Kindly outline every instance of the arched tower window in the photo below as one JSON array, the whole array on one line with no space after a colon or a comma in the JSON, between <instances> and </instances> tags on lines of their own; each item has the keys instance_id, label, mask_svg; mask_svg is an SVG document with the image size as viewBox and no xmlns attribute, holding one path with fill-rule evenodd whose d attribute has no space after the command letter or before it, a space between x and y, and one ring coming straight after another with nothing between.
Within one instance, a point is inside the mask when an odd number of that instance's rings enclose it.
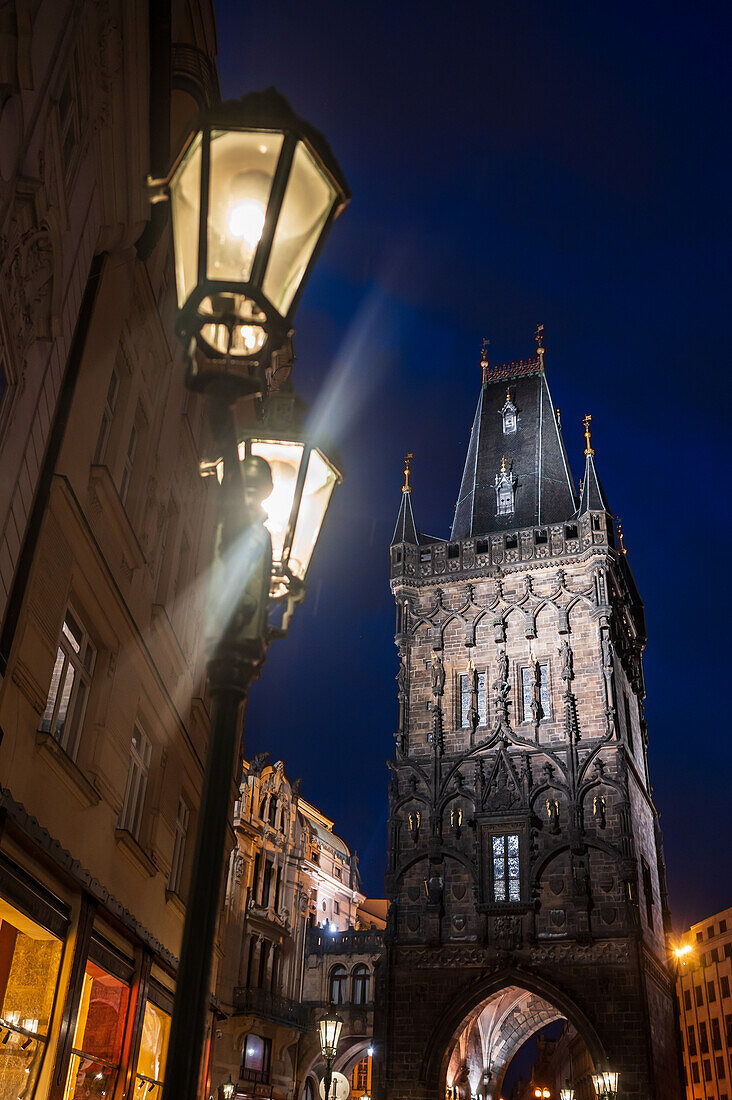
<instances>
[{"instance_id":1,"label":"arched tower window","mask_svg":"<svg viewBox=\"0 0 732 1100\"><path fill-rule=\"evenodd\" d=\"M497 515L511 515L515 509L515 491L517 480L511 471L510 465L504 455L501 464L501 469L495 476L495 487L497 502Z\"/></svg>"},{"instance_id":2,"label":"arched tower window","mask_svg":"<svg viewBox=\"0 0 732 1100\"><path fill-rule=\"evenodd\" d=\"M329 988L329 998L332 1003L337 1005L346 1003L347 993L347 972L345 966L338 964L332 968L330 973Z\"/></svg>"},{"instance_id":3,"label":"arched tower window","mask_svg":"<svg viewBox=\"0 0 732 1100\"><path fill-rule=\"evenodd\" d=\"M506 400L501 410L503 422L503 434L512 434L516 432L517 428L517 409L514 403L512 402L510 388L506 392Z\"/></svg>"}]
</instances>

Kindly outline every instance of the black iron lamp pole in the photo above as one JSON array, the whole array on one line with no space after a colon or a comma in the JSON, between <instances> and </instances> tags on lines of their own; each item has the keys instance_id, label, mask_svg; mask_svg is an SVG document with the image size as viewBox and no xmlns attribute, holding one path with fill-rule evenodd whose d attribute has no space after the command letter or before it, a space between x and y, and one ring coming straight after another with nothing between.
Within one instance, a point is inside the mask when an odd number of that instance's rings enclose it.
<instances>
[{"instance_id":1,"label":"black iron lamp pole","mask_svg":"<svg viewBox=\"0 0 732 1100\"><path fill-rule=\"evenodd\" d=\"M211 721L162 1100L196 1100L200 1090L213 950L223 875L232 782L242 765L241 710L253 681L260 675L272 632L268 625L270 598L287 604L282 623L287 624L295 603L302 598L309 562L331 494L341 475L314 442L288 436L274 425L262 439L238 430L236 416L243 401L255 402L261 415L272 384L272 357L292 335L292 323L304 286L333 223L351 199L347 184L324 136L303 120L273 88L219 106L198 116L167 178L148 181L152 201L170 201L178 302L177 330L187 354L186 386L208 398L214 456L201 464L201 474L216 474L218 503L206 635ZM253 404L244 420L256 421ZM276 516L278 503L284 501L284 515ZM268 513L262 505L272 494Z\"/></svg>"}]
</instances>

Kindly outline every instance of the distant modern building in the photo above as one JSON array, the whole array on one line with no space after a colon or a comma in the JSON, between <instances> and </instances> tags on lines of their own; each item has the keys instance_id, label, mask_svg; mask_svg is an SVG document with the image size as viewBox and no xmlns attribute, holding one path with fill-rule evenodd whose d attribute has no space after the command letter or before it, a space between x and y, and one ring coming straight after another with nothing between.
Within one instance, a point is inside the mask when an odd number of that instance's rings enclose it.
<instances>
[{"instance_id":1,"label":"distant modern building","mask_svg":"<svg viewBox=\"0 0 732 1100\"><path fill-rule=\"evenodd\" d=\"M578 488L571 474L561 417L548 388L542 328L533 358L492 366L483 354L480 390L449 540L425 536L415 521L409 459L390 553L391 585L396 605L398 715L391 772L387 893L391 900L384 961L377 970L375 1100L498 1099L508 1065L525 1040L552 1021L567 1020L587 1053L573 1083L578 1100L594 1096L589 1069L619 1070L623 1100L659 1100L680 1094L672 977L667 964L668 905L659 817L650 786L642 656L646 641L644 613L624 545L596 469L588 417L584 425L584 472Z\"/></svg>"},{"instance_id":2,"label":"distant modern building","mask_svg":"<svg viewBox=\"0 0 732 1100\"><path fill-rule=\"evenodd\" d=\"M687 1100L728 1100L732 1095L732 907L691 926L681 937L679 947L688 949L676 954L678 965L676 988L683 1053L684 1071Z\"/></svg>"},{"instance_id":3,"label":"distant modern building","mask_svg":"<svg viewBox=\"0 0 732 1100\"><path fill-rule=\"evenodd\" d=\"M316 1023L332 1002L345 1020L335 1070L349 1076L356 1097L370 1090L370 1048L373 1030L374 966L382 951L386 903L379 899L366 899L361 890L357 858L334 829L334 822L301 795L299 781L290 782L281 761L267 766L265 753L246 765L234 822L236 845L230 861L222 936L223 949L217 994L221 1017L217 1025L212 1060L212 1082L221 1083L232 1077L238 1098L265 1096L280 1100L303 1097L315 1100L323 1073Z\"/></svg>"}]
</instances>

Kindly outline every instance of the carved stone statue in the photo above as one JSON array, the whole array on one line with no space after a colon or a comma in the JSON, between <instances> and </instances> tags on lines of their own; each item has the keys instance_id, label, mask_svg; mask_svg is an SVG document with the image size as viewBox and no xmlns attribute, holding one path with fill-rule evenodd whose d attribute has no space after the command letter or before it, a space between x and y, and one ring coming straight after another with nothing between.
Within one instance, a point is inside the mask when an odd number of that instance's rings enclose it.
<instances>
[{"instance_id":1,"label":"carved stone statue","mask_svg":"<svg viewBox=\"0 0 732 1100\"><path fill-rule=\"evenodd\" d=\"M541 704L541 691L540 666L536 663L532 685L531 708L532 718L533 724L538 724L543 716L543 710Z\"/></svg>"},{"instance_id":2,"label":"carved stone statue","mask_svg":"<svg viewBox=\"0 0 732 1100\"><path fill-rule=\"evenodd\" d=\"M468 717L469 727L475 732L479 723L479 708L478 703L479 681L477 669L473 666L468 670L468 679L470 698Z\"/></svg>"},{"instance_id":3,"label":"carved stone statue","mask_svg":"<svg viewBox=\"0 0 732 1100\"><path fill-rule=\"evenodd\" d=\"M443 897L444 883L442 876L438 874L437 870L433 868L430 878L426 881L427 899L429 905L437 907L441 906Z\"/></svg>"},{"instance_id":4,"label":"carved stone statue","mask_svg":"<svg viewBox=\"0 0 732 1100\"><path fill-rule=\"evenodd\" d=\"M499 682L508 683L509 664L506 649L499 651L496 678Z\"/></svg>"},{"instance_id":5,"label":"carved stone statue","mask_svg":"<svg viewBox=\"0 0 732 1100\"><path fill-rule=\"evenodd\" d=\"M602 649L603 667L606 672L612 671L613 665L613 645L611 640L607 634L604 634L602 640Z\"/></svg>"},{"instance_id":6,"label":"carved stone statue","mask_svg":"<svg viewBox=\"0 0 732 1100\"><path fill-rule=\"evenodd\" d=\"M435 697L440 697L444 695L445 675L445 671L442 659L437 653L432 661L432 692Z\"/></svg>"},{"instance_id":7,"label":"carved stone statue","mask_svg":"<svg viewBox=\"0 0 732 1100\"><path fill-rule=\"evenodd\" d=\"M561 659L561 678L565 681L570 681L574 678L573 667L573 654L568 642L564 639L558 651Z\"/></svg>"},{"instance_id":8,"label":"carved stone statue","mask_svg":"<svg viewBox=\"0 0 732 1100\"><path fill-rule=\"evenodd\" d=\"M251 759L249 773L254 776L261 774L266 762L270 755L270 753L266 751L255 754Z\"/></svg>"}]
</instances>

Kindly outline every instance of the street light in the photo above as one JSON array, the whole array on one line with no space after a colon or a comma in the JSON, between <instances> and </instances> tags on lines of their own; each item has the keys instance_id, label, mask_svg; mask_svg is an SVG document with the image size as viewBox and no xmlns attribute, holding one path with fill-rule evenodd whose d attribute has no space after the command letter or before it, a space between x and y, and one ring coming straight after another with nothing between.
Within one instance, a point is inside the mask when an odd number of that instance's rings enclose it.
<instances>
[{"instance_id":1,"label":"street light","mask_svg":"<svg viewBox=\"0 0 732 1100\"><path fill-rule=\"evenodd\" d=\"M235 1090L235 1086L230 1074L228 1079L222 1086L222 1091L224 1100L232 1100Z\"/></svg>"},{"instance_id":2,"label":"street light","mask_svg":"<svg viewBox=\"0 0 732 1100\"><path fill-rule=\"evenodd\" d=\"M336 1054L343 1022L342 1018L336 1013L335 1008L331 1005L330 1009L319 1021L318 1025L321 1054L326 1064L324 1079L324 1092L325 1100L328 1100L332 1081L332 1069Z\"/></svg>"},{"instance_id":3,"label":"street light","mask_svg":"<svg viewBox=\"0 0 732 1100\"><path fill-rule=\"evenodd\" d=\"M207 396L212 443L200 473L217 475L217 512L205 635L211 719L162 1100L196 1100L208 1009L211 963L221 889L232 780L241 765L241 709L252 682L260 675L271 637L285 632L295 605L303 596L308 567L330 498L341 474L320 448L277 421L277 409L296 399L269 394L276 372L268 369L273 355L285 346L301 293L332 223L351 198L346 182L324 136L297 116L279 93L268 88L200 115L167 178L149 182L155 201L170 199L179 312L175 327L186 351L186 387ZM288 598L279 633L269 626L271 597Z\"/></svg>"},{"instance_id":4,"label":"street light","mask_svg":"<svg viewBox=\"0 0 732 1100\"><path fill-rule=\"evenodd\" d=\"M333 223L350 201L350 190L324 135L298 116L274 87L221 105L198 116L177 159L165 180L149 180L155 200L170 198L173 227L178 308L177 331L189 349L196 348L201 357L191 363L194 388L206 388L212 375L210 361L227 360L227 371L240 392L259 393L262 372L254 370L266 361L267 353L285 341L307 279Z\"/></svg>"},{"instance_id":5,"label":"street light","mask_svg":"<svg viewBox=\"0 0 732 1100\"><path fill-rule=\"evenodd\" d=\"M619 1073L612 1071L606 1070L599 1073L592 1074L592 1080L596 1096L602 1100L615 1100L618 1094L618 1089Z\"/></svg>"},{"instance_id":6,"label":"street light","mask_svg":"<svg viewBox=\"0 0 732 1100\"><path fill-rule=\"evenodd\" d=\"M560 1089L560 1100L575 1100L575 1090L569 1086L569 1082L567 1081L564 1088Z\"/></svg>"}]
</instances>

